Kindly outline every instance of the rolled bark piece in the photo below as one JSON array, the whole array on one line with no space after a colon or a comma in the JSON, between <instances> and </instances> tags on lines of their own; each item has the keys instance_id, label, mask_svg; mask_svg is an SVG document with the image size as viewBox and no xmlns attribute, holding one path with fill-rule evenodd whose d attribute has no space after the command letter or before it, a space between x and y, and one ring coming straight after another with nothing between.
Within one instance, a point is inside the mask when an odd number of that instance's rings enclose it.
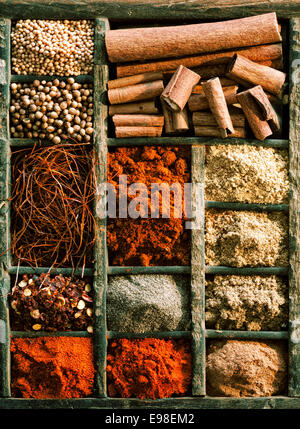
<instances>
[{"instance_id":1,"label":"rolled bark piece","mask_svg":"<svg viewBox=\"0 0 300 429\"><path fill-rule=\"evenodd\" d=\"M258 64L240 55L235 55L230 65L228 70L227 77L234 79L240 79L243 81L249 82L255 85L260 85L266 90L274 94L278 95L280 92L285 81L286 74L280 71L264 65Z\"/></svg>"},{"instance_id":2,"label":"rolled bark piece","mask_svg":"<svg viewBox=\"0 0 300 429\"><path fill-rule=\"evenodd\" d=\"M195 136L212 137L222 137L221 133L219 128L211 126L195 126L194 128L195 132ZM244 138L246 137L246 133L245 128L235 128L234 133L229 136L232 138Z\"/></svg>"},{"instance_id":3,"label":"rolled bark piece","mask_svg":"<svg viewBox=\"0 0 300 429\"><path fill-rule=\"evenodd\" d=\"M172 134L176 131L174 127L173 116L173 112L169 109L167 104L162 100L161 99L161 104L164 117L164 129L166 134Z\"/></svg>"},{"instance_id":4,"label":"rolled bark piece","mask_svg":"<svg viewBox=\"0 0 300 429\"><path fill-rule=\"evenodd\" d=\"M172 115L175 132L184 132L188 130L189 128L188 113L186 108L179 112L173 112Z\"/></svg>"},{"instance_id":5,"label":"rolled bark piece","mask_svg":"<svg viewBox=\"0 0 300 429\"><path fill-rule=\"evenodd\" d=\"M154 98L162 93L164 88L162 79L157 81L147 82L135 85L131 85L126 87L116 88L108 90L108 99L111 104L118 104L137 101L142 100Z\"/></svg>"},{"instance_id":6,"label":"rolled bark piece","mask_svg":"<svg viewBox=\"0 0 300 429\"><path fill-rule=\"evenodd\" d=\"M233 126L228 109L225 97L219 78L214 78L202 83L202 86L206 97L208 101L210 109L212 112L220 129L221 137L226 138L228 135L233 134L234 130Z\"/></svg>"},{"instance_id":7,"label":"rolled bark piece","mask_svg":"<svg viewBox=\"0 0 300 429\"><path fill-rule=\"evenodd\" d=\"M125 127L116 127L115 129L115 133L117 138L121 138L142 137L157 137L161 136L162 132L162 127L149 127L135 126L137 127L131 126L127 126Z\"/></svg>"},{"instance_id":8,"label":"rolled bark piece","mask_svg":"<svg viewBox=\"0 0 300 429\"><path fill-rule=\"evenodd\" d=\"M111 89L133 85L145 82L149 82L163 79L163 75L162 72L148 72L150 73L137 74L133 76L125 77L109 81L108 84L108 89Z\"/></svg>"},{"instance_id":9,"label":"rolled bark piece","mask_svg":"<svg viewBox=\"0 0 300 429\"><path fill-rule=\"evenodd\" d=\"M173 110L177 112L182 110L185 106L192 92L193 87L199 82L200 76L189 69L183 66L179 66L161 95L161 99Z\"/></svg>"},{"instance_id":10,"label":"rolled bark piece","mask_svg":"<svg viewBox=\"0 0 300 429\"><path fill-rule=\"evenodd\" d=\"M188 101L188 106L190 111L196 111L205 110L209 109L209 104L207 99L205 95L203 94L192 94L189 100ZM230 105L238 103L236 96L237 90L238 90L238 86L228 86L230 87L225 87L224 86L223 91L227 105Z\"/></svg>"},{"instance_id":11,"label":"rolled bark piece","mask_svg":"<svg viewBox=\"0 0 300 429\"><path fill-rule=\"evenodd\" d=\"M174 57L178 57L208 52L213 52L240 47L274 43L281 41L281 38L275 12L256 16L220 22L175 26L147 28L136 28L112 30L106 32L105 37L106 48L110 62L142 61L148 59Z\"/></svg>"},{"instance_id":12,"label":"rolled bark piece","mask_svg":"<svg viewBox=\"0 0 300 429\"><path fill-rule=\"evenodd\" d=\"M134 64L117 65L117 76L119 77L130 76L141 73L175 70L180 65L190 68L198 67L204 64L209 64L212 60L216 65L220 60L222 64L225 58L231 58L235 53L240 54L249 59L256 62L265 61L273 61L282 58L282 43L277 43L277 44L254 46L232 50L195 56L172 59L158 60L150 62Z\"/></svg>"},{"instance_id":13,"label":"rolled bark piece","mask_svg":"<svg viewBox=\"0 0 300 429\"><path fill-rule=\"evenodd\" d=\"M126 115L128 114L123 115L117 114L112 117L113 122L116 127L131 126L143 126L143 127L147 126L151 127L158 126L162 127L164 124L164 117L162 116L148 115L138 114Z\"/></svg>"},{"instance_id":14,"label":"rolled bark piece","mask_svg":"<svg viewBox=\"0 0 300 429\"><path fill-rule=\"evenodd\" d=\"M236 95L239 103L240 103L251 128L254 134L257 139L262 140L269 136L273 133L268 123L264 118L264 115L260 106L252 95L250 91L251 90L247 90Z\"/></svg>"},{"instance_id":15,"label":"rolled bark piece","mask_svg":"<svg viewBox=\"0 0 300 429\"><path fill-rule=\"evenodd\" d=\"M272 106L268 97L263 90L261 86L256 86L250 89L249 88L249 92L256 101L258 104L260 108L262 113L262 117L268 122L273 132L275 132L279 130L280 129L280 125L279 120L277 114Z\"/></svg>"},{"instance_id":16,"label":"rolled bark piece","mask_svg":"<svg viewBox=\"0 0 300 429\"><path fill-rule=\"evenodd\" d=\"M150 101L146 101L134 103L130 103L115 105L110 105L109 108L109 115L112 116L116 114L154 114L159 113L158 109L155 105L155 100L148 100Z\"/></svg>"},{"instance_id":17,"label":"rolled bark piece","mask_svg":"<svg viewBox=\"0 0 300 429\"><path fill-rule=\"evenodd\" d=\"M192 119L194 127L195 126L205 126L207 125L217 127L217 123L214 117L211 112L201 111L197 112L194 112L193 115ZM246 120L245 116L241 110L236 108L230 108L229 111L232 122L234 129L239 128L245 128L246 124Z\"/></svg>"}]
</instances>

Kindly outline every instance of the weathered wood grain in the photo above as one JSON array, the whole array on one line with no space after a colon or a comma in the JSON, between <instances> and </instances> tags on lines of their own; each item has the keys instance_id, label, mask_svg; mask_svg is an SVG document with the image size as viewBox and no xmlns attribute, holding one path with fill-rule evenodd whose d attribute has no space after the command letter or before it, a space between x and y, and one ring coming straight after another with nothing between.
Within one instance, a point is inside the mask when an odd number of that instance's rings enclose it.
<instances>
[{"instance_id":1,"label":"weathered wood grain","mask_svg":"<svg viewBox=\"0 0 300 429\"><path fill-rule=\"evenodd\" d=\"M97 187L95 207L95 221L96 219L95 236L96 240L94 253L95 261L94 294L94 356L96 368L96 395L102 397L106 396L106 350L107 346L106 331L106 300L107 270L108 262L106 240L106 219L103 215L105 210L105 202L103 196L104 189L102 185L106 182L107 166L107 107L105 104L106 86L109 79L109 73L106 61L103 35L109 27L108 19L102 18L97 18L95 26L95 55L96 63L94 69L94 144L96 159L96 182Z\"/></svg>"},{"instance_id":2,"label":"weathered wood grain","mask_svg":"<svg viewBox=\"0 0 300 429\"><path fill-rule=\"evenodd\" d=\"M0 396L10 396L10 338L8 301L7 297L10 289L10 279L6 269L10 262L9 241L9 207L8 203L9 193L9 184L10 158L8 122L9 112L9 89L10 67L10 21L5 19L0 19Z\"/></svg>"},{"instance_id":3,"label":"weathered wood grain","mask_svg":"<svg viewBox=\"0 0 300 429\"><path fill-rule=\"evenodd\" d=\"M205 367L206 356L205 349L205 249L204 226L204 213L205 209L204 200L204 176L205 146L192 146L191 172L193 189L192 190L192 213L193 217L191 235L191 309L192 331L193 376L192 387L192 394L195 396L205 395L206 391L205 384L205 376L206 378Z\"/></svg>"},{"instance_id":4,"label":"weathered wood grain","mask_svg":"<svg viewBox=\"0 0 300 429\"><path fill-rule=\"evenodd\" d=\"M289 312L290 336L289 343L289 396L300 396L300 130L300 88L299 84L300 80L300 18L291 20L290 27L290 83L291 87L290 92L290 151L289 155L290 189L290 210L289 223L290 245L289 252L290 263L289 294L290 301Z\"/></svg>"},{"instance_id":5,"label":"weathered wood grain","mask_svg":"<svg viewBox=\"0 0 300 429\"><path fill-rule=\"evenodd\" d=\"M251 16L272 11L276 11L279 17L286 18L293 16L300 16L300 9L299 11L300 0L276 0L272 1L264 0L229 0L195 0L192 2L185 2L181 0L120 0L116 1L110 0L56 0L49 2L42 0L0 0L0 12L3 17L22 19L38 19L79 18L83 17L93 19L97 16L104 16L109 19L127 21L139 19L148 20L172 20L176 19L195 20L199 19L208 20L227 19Z\"/></svg>"},{"instance_id":6,"label":"weathered wood grain","mask_svg":"<svg viewBox=\"0 0 300 429\"><path fill-rule=\"evenodd\" d=\"M247 409L251 410L258 409L292 409L299 410L300 406L300 398L276 397L236 398L224 397L220 398L214 397L207 397L203 398L195 397L172 398L153 400L146 400L119 398L100 398L96 399L92 398L74 399L48 399L44 400L26 399L7 398L0 401L0 409L85 409L89 408L94 409L109 409L113 410L118 409L145 409L168 410L172 409L181 410L185 410L189 415L189 410L198 409Z\"/></svg>"}]
</instances>

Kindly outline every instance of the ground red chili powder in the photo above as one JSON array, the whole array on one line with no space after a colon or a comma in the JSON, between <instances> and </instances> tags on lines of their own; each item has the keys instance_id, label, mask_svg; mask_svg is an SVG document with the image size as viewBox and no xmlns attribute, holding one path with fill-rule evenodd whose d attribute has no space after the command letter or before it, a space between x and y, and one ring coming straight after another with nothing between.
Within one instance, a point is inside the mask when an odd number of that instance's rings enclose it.
<instances>
[{"instance_id":1,"label":"ground red chili powder","mask_svg":"<svg viewBox=\"0 0 300 429\"><path fill-rule=\"evenodd\" d=\"M15 397L44 399L49 398L76 398L85 397L91 395L93 390L94 374L92 343L91 338L59 337L40 337L38 338L16 338L12 339L11 349L12 355L12 396Z\"/></svg>"},{"instance_id":2,"label":"ground red chili powder","mask_svg":"<svg viewBox=\"0 0 300 429\"><path fill-rule=\"evenodd\" d=\"M127 175L127 182L129 187L132 183L141 183L147 186L148 194L147 198L148 204L148 218L120 218L112 219L108 219L107 240L110 265L141 265L145 266L166 265L188 265L190 261L190 232L184 228L186 217L174 218L174 198L171 192L171 201L170 218L161 218L163 200L159 202L160 218L156 219L151 218L151 183L166 183L170 186L175 183L179 183L182 190L182 202L184 198L183 184L190 182L190 150L185 147L132 147L118 148L108 154L108 182L114 185L117 192L117 202L119 194L119 175ZM128 196L128 203L135 197Z\"/></svg>"},{"instance_id":3,"label":"ground red chili powder","mask_svg":"<svg viewBox=\"0 0 300 429\"><path fill-rule=\"evenodd\" d=\"M184 396L189 392L192 375L192 362L189 343L185 340L161 339L147 338L145 339L122 339L111 341L108 348L107 365L108 387L108 392L110 396L127 398L132 397L153 399L170 397L174 395L179 396Z\"/></svg>"}]
</instances>

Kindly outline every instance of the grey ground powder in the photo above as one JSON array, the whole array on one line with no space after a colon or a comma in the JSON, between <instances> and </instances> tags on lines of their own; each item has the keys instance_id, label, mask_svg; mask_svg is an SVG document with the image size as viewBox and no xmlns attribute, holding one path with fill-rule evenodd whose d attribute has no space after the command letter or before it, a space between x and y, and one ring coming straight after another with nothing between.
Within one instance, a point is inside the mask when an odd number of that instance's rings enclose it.
<instances>
[{"instance_id":1,"label":"grey ground powder","mask_svg":"<svg viewBox=\"0 0 300 429\"><path fill-rule=\"evenodd\" d=\"M190 325L189 300L189 277L178 275L131 275L127 276L110 276L107 292L107 321L109 330L124 332L132 332L141 333L146 332L182 330L188 330Z\"/></svg>"}]
</instances>

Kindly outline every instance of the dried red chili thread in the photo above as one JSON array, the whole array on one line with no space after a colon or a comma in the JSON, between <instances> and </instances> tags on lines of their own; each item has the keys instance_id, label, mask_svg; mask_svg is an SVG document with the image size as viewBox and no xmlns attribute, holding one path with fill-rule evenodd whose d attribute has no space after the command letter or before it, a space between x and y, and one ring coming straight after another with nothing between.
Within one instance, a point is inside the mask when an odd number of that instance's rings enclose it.
<instances>
[{"instance_id":1,"label":"dried red chili thread","mask_svg":"<svg viewBox=\"0 0 300 429\"><path fill-rule=\"evenodd\" d=\"M95 222L92 205L95 197L95 172L96 158L94 153L88 150L88 146L84 144L73 144L67 143L48 147L36 147L19 150L13 153L12 172L12 252L15 259L33 266L85 266L87 262L92 262L92 251L95 239Z\"/></svg>"}]
</instances>

